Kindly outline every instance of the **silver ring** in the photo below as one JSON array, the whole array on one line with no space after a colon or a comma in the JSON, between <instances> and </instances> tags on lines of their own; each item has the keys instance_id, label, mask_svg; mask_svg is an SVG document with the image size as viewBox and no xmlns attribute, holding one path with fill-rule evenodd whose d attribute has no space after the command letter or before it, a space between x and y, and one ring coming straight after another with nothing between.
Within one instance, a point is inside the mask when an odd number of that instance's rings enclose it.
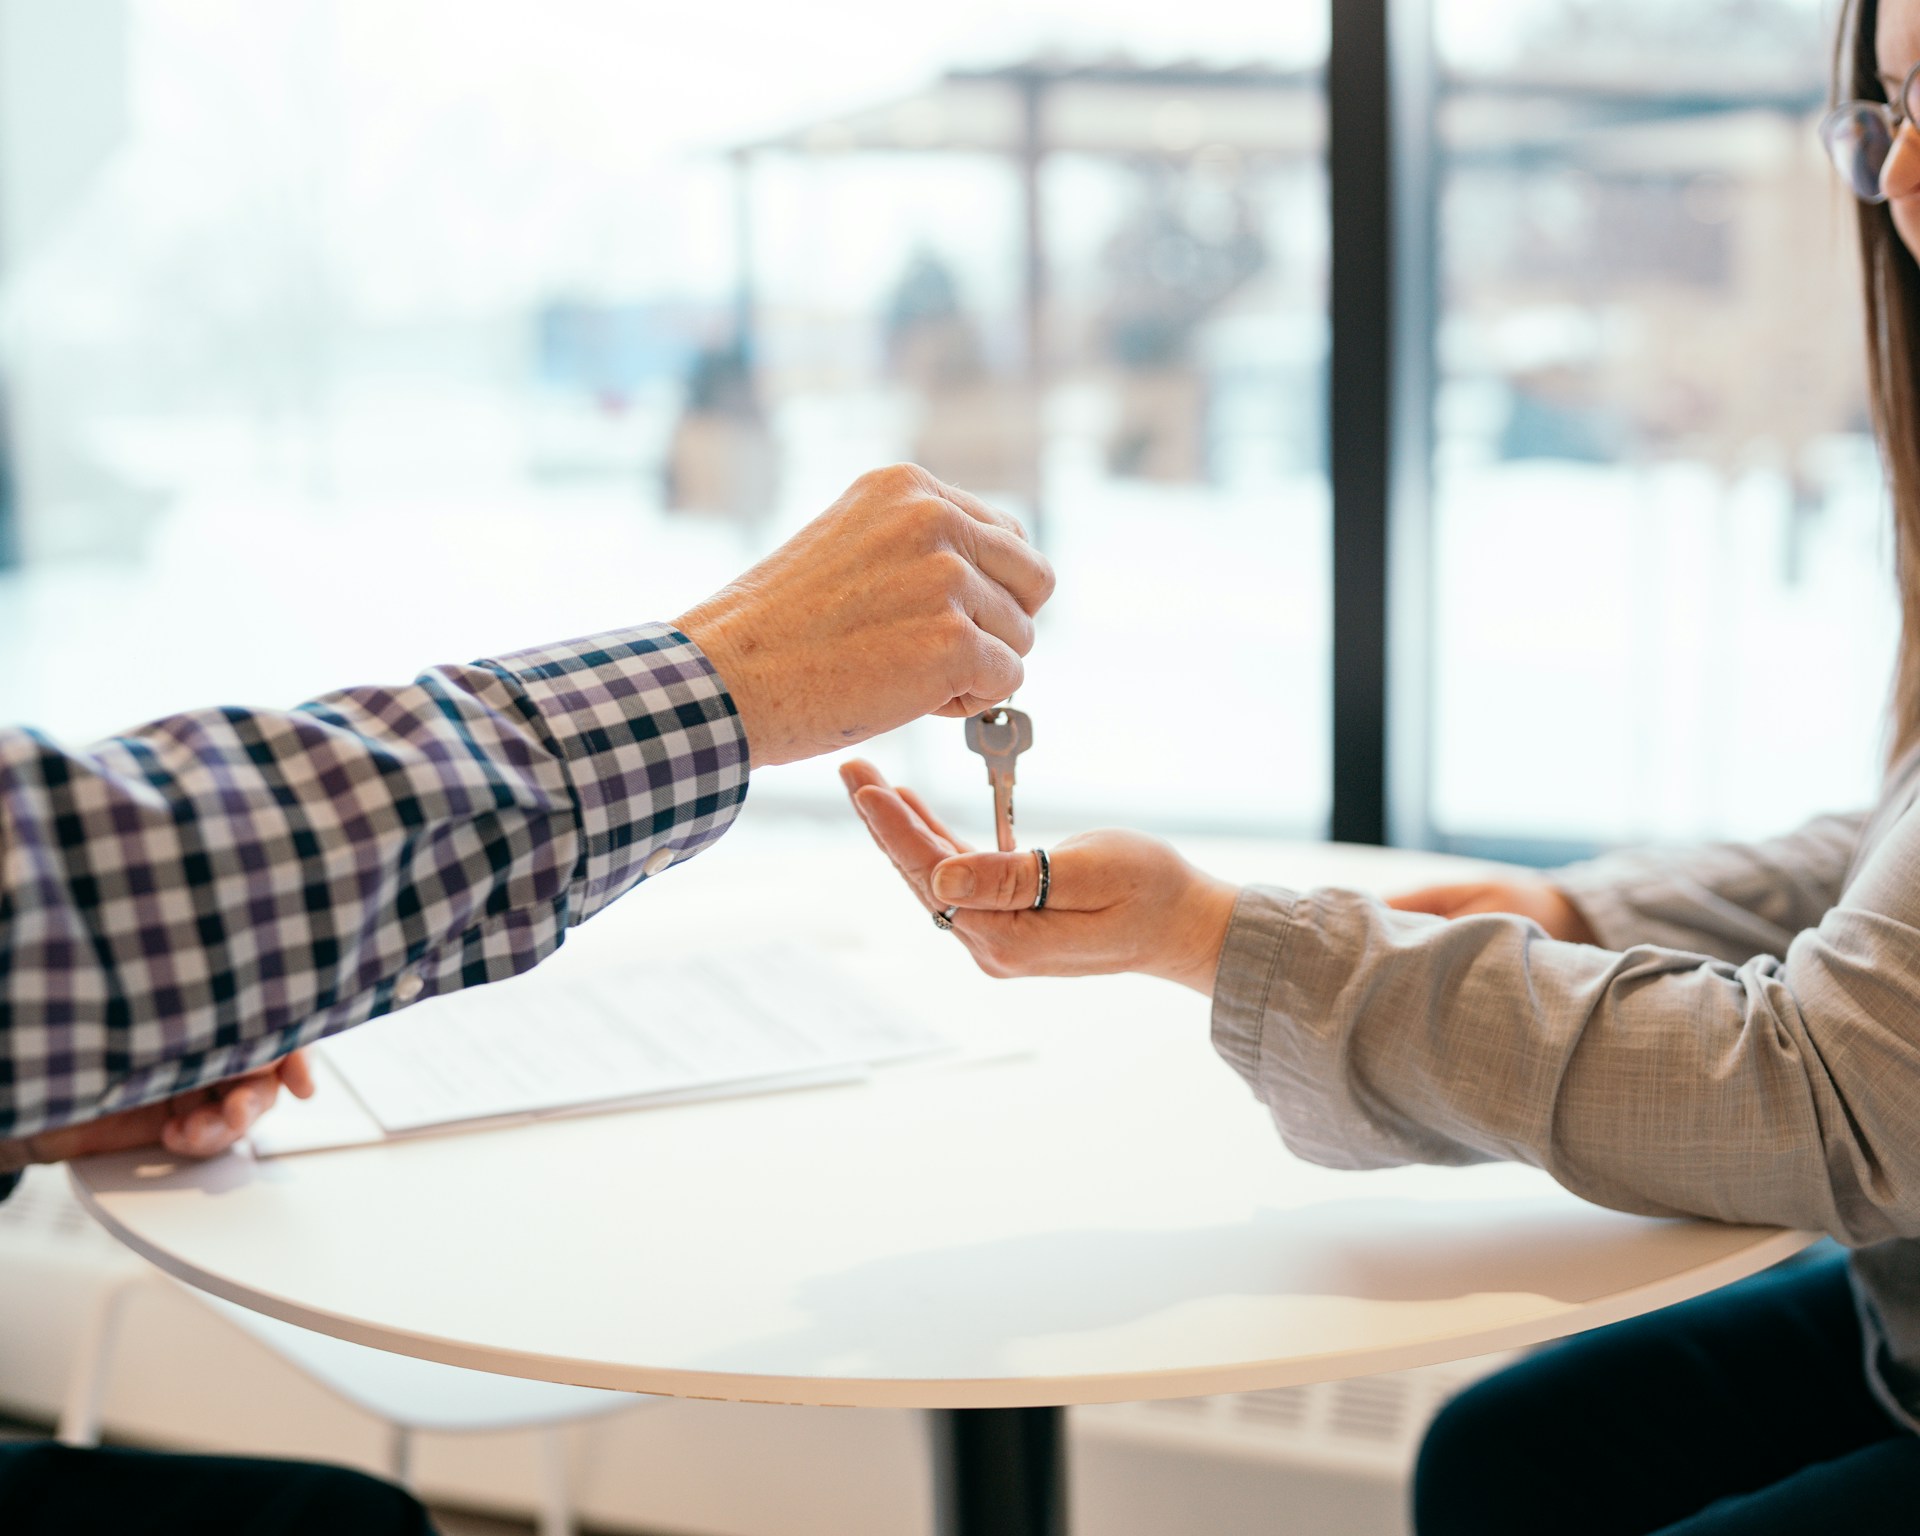
<instances>
[{"instance_id":1,"label":"silver ring","mask_svg":"<svg viewBox=\"0 0 1920 1536\"><path fill-rule=\"evenodd\" d=\"M958 910L957 906L950 906L943 910L931 913L932 920L936 927L943 931L950 931L953 926L952 918Z\"/></svg>"},{"instance_id":2,"label":"silver ring","mask_svg":"<svg viewBox=\"0 0 1920 1536\"><path fill-rule=\"evenodd\" d=\"M1046 907L1050 891L1050 858L1046 850L1036 847L1034 851L1038 867L1038 891L1031 910L1039 911Z\"/></svg>"}]
</instances>

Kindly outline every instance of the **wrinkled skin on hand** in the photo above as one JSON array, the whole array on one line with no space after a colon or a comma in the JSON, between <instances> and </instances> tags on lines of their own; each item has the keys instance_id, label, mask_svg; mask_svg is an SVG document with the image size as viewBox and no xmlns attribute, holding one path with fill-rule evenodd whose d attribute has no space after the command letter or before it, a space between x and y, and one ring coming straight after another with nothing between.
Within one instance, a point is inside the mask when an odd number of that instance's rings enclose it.
<instances>
[{"instance_id":1,"label":"wrinkled skin on hand","mask_svg":"<svg viewBox=\"0 0 1920 1536\"><path fill-rule=\"evenodd\" d=\"M928 714L962 717L989 707L1016 691L1034 640L1034 618L1054 590L1053 569L1029 546L1019 521L907 464L864 474L835 504L758 565L674 622L706 653L733 697L756 768L839 750Z\"/></svg>"}]
</instances>

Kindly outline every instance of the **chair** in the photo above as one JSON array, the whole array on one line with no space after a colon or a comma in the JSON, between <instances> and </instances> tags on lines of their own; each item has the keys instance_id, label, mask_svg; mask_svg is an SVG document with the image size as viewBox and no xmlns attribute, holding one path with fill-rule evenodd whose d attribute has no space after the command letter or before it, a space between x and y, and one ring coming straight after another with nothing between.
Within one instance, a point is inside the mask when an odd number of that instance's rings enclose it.
<instances>
[{"instance_id":1,"label":"chair","mask_svg":"<svg viewBox=\"0 0 1920 1536\"><path fill-rule=\"evenodd\" d=\"M73 1364L56 1434L61 1443L81 1447L98 1445L103 1403L126 1306L143 1288L175 1290L208 1307L337 1396L390 1426L386 1473L401 1486L410 1485L413 1434L422 1430L450 1433L519 1430L539 1431L543 1482L537 1518L538 1536L574 1536L563 1429L567 1423L633 1408L637 1400L630 1394L529 1380L462 1369L357 1345L271 1318L179 1284L151 1269L116 1277L101 1296Z\"/></svg>"}]
</instances>

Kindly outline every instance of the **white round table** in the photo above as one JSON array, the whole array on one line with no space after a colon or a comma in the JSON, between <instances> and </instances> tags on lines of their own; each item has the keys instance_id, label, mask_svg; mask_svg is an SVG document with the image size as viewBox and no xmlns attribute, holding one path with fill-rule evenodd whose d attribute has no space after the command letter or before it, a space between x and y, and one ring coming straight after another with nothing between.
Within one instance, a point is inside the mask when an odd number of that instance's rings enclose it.
<instances>
[{"instance_id":1,"label":"white round table","mask_svg":"<svg viewBox=\"0 0 1920 1536\"><path fill-rule=\"evenodd\" d=\"M1516 1347L1645 1312L1753 1273L1811 1242L1803 1233L1631 1217L1581 1203L1534 1170L1507 1166L1336 1173L1292 1159L1244 1085L1211 1051L1205 1000L1152 979L991 982L922 913L873 849L852 840L749 826L576 932L552 967L606 965L779 936L818 943L877 995L978 1044L1011 1039L1024 1056L887 1069L874 1082L264 1160L238 1155L194 1165L152 1151L91 1159L72 1170L82 1201L117 1237L179 1279L261 1312L358 1343L486 1371L632 1391L749 1401L950 1409L944 1531L1061 1532L1060 1406L1250 1390L1386 1371ZM1322 845L1194 845L1196 858L1235 878L1390 889L1478 868L1436 857Z\"/></svg>"}]
</instances>

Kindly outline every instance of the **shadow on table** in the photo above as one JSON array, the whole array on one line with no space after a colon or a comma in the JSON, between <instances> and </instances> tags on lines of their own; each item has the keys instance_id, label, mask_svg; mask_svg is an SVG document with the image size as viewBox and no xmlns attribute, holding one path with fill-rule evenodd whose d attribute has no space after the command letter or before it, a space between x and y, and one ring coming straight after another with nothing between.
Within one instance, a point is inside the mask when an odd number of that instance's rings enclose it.
<instances>
[{"instance_id":1,"label":"shadow on table","mask_svg":"<svg viewBox=\"0 0 1920 1536\"><path fill-rule=\"evenodd\" d=\"M261 1160L236 1151L204 1161L176 1158L156 1147L95 1156L84 1160L87 1185L101 1195L154 1191L190 1190L213 1199L256 1184L287 1182L288 1174L271 1160Z\"/></svg>"},{"instance_id":2,"label":"shadow on table","mask_svg":"<svg viewBox=\"0 0 1920 1536\"><path fill-rule=\"evenodd\" d=\"M1712 1223L1653 1220L1580 1206L1550 1196L1537 1202L1382 1199L1263 1209L1247 1223L1151 1232L1088 1230L1035 1233L992 1243L929 1250L859 1265L813 1282L800 1292L813 1323L790 1337L796 1358L887 1359L892 1375L917 1358L936 1376L942 1360L989 1358L1004 1340L1095 1333L1220 1300L1296 1297L1338 1301L1422 1303L1486 1294L1520 1294L1574 1306L1654 1283L1727 1254L1734 1229ZM771 1340L752 1345L753 1368L768 1371ZM736 1368L720 1357L700 1362L708 1370Z\"/></svg>"}]
</instances>

